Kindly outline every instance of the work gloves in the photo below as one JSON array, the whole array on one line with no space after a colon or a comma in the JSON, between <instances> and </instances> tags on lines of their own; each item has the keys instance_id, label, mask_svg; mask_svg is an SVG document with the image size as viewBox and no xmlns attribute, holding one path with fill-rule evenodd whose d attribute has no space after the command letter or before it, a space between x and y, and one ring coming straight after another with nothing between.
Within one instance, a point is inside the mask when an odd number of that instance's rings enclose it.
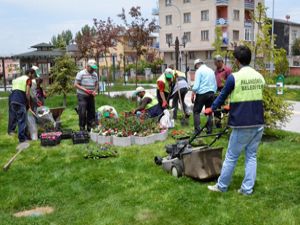
<instances>
[{"instance_id":1,"label":"work gloves","mask_svg":"<svg viewBox=\"0 0 300 225\"><path fill-rule=\"evenodd\" d=\"M212 108L206 108L204 112L204 114L208 116L211 115L212 115L213 111ZM230 106L229 105L225 105L222 110L222 112L227 113L230 111Z\"/></svg>"}]
</instances>

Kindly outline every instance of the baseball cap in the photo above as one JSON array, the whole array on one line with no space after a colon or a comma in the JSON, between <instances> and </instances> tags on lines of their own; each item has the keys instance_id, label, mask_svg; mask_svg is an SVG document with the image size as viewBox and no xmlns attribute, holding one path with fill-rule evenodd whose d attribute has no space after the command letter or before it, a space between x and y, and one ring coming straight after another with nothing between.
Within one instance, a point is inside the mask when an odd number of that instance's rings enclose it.
<instances>
[{"instance_id":1,"label":"baseball cap","mask_svg":"<svg viewBox=\"0 0 300 225\"><path fill-rule=\"evenodd\" d=\"M199 58L194 61L194 66L199 63L203 63L202 64L205 62L201 59Z\"/></svg>"},{"instance_id":2,"label":"baseball cap","mask_svg":"<svg viewBox=\"0 0 300 225\"><path fill-rule=\"evenodd\" d=\"M87 65L91 67L93 69L97 69L98 67L96 61L92 59L88 60L88 61Z\"/></svg>"},{"instance_id":3,"label":"baseball cap","mask_svg":"<svg viewBox=\"0 0 300 225\"><path fill-rule=\"evenodd\" d=\"M173 70L169 68L167 68L164 73L166 77L166 78L171 79L173 78Z\"/></svg>"},{"instance_id":4,"label":"baseball cap","mask_svg":"<svg viewBox=\"0 0 300 225\"><path fill-rule=\"evenodd\" d=\"M144 91L146 90L142 87L137 87L134 93L132 94L135 96L139 93Z\"/></svg>"},{"instance_id":5,"label":"baseball cap","mask_svg":"<svg viewBox=\"0 0 300 225\"><path fill-rule=\"evenodd\" d=\"M214 58L215 61L223 61L223 57L220 55L216 55Z\"/></svg>"},{"instance_id":6,"label":"baseball cap","mask_svg":"<svg viewBox=\"0 0 300 225\"><path fill-rule=\"evenodd\" d=\"M107 111L103 113L104 118L109 118L110 117L110 113Z\"/></svg>"},{"instance_id":7,"label":"baseball cap","mask_svg":"<svg viewBox=\"0 0 300 225\"><path fill-rule=\"evenodd\" d=\"M38 69L40 68L36 66L32 66L31 69L33 69L35 72L37 77L40 77L41 73L40 69Z\"/></svg>"}]
</instances>

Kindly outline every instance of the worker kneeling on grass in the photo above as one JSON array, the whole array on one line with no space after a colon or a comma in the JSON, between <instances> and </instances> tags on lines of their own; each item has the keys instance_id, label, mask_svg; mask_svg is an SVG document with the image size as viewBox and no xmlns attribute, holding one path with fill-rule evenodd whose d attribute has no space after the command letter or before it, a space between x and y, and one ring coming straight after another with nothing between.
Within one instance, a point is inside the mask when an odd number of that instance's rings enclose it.
<instances>
[{"instance_id":1,"label":"worker kneeling on grass","mask_svg":"<svg viewBox=\"0 0 300 225\"><path fill-rule=\"evenodd\" d=\"M162 108L159 103L156 97L155 97L151 94L148 91L147 93L143 87L137 87L137 88L133 95L138 97L142 99L141 100L138 108L134 109L133 112L135 114L139 115L143 113L145 113L151 118L156 117L162 114L163 112Z\"/></svg>"}]
</instances>

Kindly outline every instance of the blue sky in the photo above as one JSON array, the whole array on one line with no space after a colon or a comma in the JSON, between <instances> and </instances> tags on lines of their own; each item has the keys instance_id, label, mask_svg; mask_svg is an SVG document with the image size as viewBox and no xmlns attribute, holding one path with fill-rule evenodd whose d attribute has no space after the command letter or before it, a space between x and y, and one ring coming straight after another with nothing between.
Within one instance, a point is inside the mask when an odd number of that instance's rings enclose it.
<instances>
[{"instance_id":1,"label":"blue sky","mask_svg":"<svg viewBox=\"0 0 300 225\"><path fill-rule=\"evenodd\" d=\"M50 0L0 0L0 55L10 55L30 51L29 47L40 42L49 42L52 36L57 34L64 30L69 29L75 34L82 27L86 24L92 25L92 18L105 19L110 16L116 23L121 23L117 16L123 7L128 10L132 6L141 6L144 17L152 18L151 13L152 8L156 7L156 0L100 0ZM275 0L275 18L284 19L287 14L291 17L290 21L300 22L300 0ZM269 6L268 15L271 16L272 0L265 0L267 7Z\"/></svg>"}]
</instances>

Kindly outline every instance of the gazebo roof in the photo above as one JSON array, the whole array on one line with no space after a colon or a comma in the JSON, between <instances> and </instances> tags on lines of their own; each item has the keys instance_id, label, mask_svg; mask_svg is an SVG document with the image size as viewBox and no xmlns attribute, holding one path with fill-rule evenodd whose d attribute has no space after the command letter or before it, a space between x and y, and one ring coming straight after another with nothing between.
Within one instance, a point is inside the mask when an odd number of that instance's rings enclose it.
<instances>
[{"instance_id":1,"label":"gazebo roof","mask_svg":"<svg viewBox=\"0 0 300 225\"><path fill-rule=\"evenodd\" d=\"M61 56L65 54L65 52L64 50L56 49L52 49L54 50L45 51L41 51L37 50L29 52L19 54L11 56L14 58L22 59L27 58L46 58L50 59L55 58Z\"/></svg>"},{"instance_id":2,"label":"gazebo roof","mask_svg":"<svg viewBox=\"0 0 300 225\"><path fill-rule=\"evenodd\" d=\"M31 48L44 48L45 47L49 48L53 48L54 46L48 43L43 43L45 42L41 43L31 46Z\"/></svg>"}]
</instances>

